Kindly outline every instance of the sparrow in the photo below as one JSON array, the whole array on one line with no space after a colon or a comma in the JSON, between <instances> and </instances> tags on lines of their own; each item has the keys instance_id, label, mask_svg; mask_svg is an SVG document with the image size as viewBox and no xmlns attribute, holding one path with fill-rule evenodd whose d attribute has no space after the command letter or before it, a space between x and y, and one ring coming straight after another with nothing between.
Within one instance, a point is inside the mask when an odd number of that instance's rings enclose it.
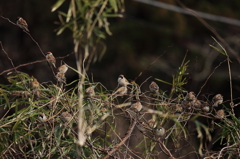
<instances>
[{"instance_id":1,"label":"sparrow","mask_svg":"<svg viewBox=\"0 0 240 159\"><path fill-rule=\"evenodd\" d=\"M216 107L220 104L222 104L223 100L223 96L220 94L218 94L214 96L212 100L213 105L212 106Z\"/></svg>"},{"instance_id":2,"label":"sparrow","mask_svg":"<svg viewBox=\"0 0 240 159\"><path fill-rule=\"evenodd\" d=\"M186 96L184 100L191 101L195 100L196 99L195 94L194 92L189 92Z\"/></svg>"},{"instance_id":3,"label":"sparrow","mask_svg":"<svg viewBox=\"0 0 240 159\"><path fill-rule=\"evenodd\" d=\"M221 109L216 112L216 116L214 116L218 119L223 119L225 117L225 113L223 109Z\"/></svg>"},{"instance_id":4,"label":"sparrow","mask_svg":"<svg viewBox=\"0 0 240 159\"><path fill-rule=\"evenodd\" d=\"M125 87L130 84L126 78L125 79L124 75L119 75L118 79L118 83L120 86L124 86Z\"/></svg>"},{"instance_id":5,"label":"sparrow","mask_svg":"<svg viewBox=\"0 0 240 159\"><path fill-rule=\"evenodd\" d=\"M58 72L57 72L56 76L55 76L57 80L59 83L63 83L66 84L66 78L64 73Z\"/></svg>"},{"instance_id":6,"label":"sparrow","mask_svg":"<svg viewBox=\"0 0 240 159\"><path fill-rule=\"evenodd\" d=\"M47 120L47 118L45 114L43 113L42 113L38 115L38 119L39 118L41 122L46 122Z\"/></svg>"},{"instance_id":7,"label":"sparrow","mask_svg":"<svg viewBox=\"0 0 240 159\"><path fill-rule=\"evenodd\" d=\"M33 89L37 89L41 86L40 85L36 78L33 77L31 82L31 86Z\"/></svg>"},{"instance_id":8,"label":"sparrow","mask_svg":"<svg viewBox=\"0 0 240 159\"><path fill-rule=\"evenodd\" d=\"M47 52L46 55L46 60L56 68L56 60L52 53L53 52Z\"/></svg>"},{"instance_id":9,"label":"sparrow","mask_svg":"<svg viewBox=\"0 0 240 159\"><path fill-rule=\"evenodd\" d=\"M65 74L67 72L68 68L66 64L61 65L59 68L58 66L58 71Z\"/></svg>"},{"instance_id":10,"label":"sparrow","mask_svg":"<svg viewBox=\"0 0 240 159\"><path fill-rule=\"evenodd\" d=\"M28 27L28 25L25 20L21 17L17 17L17 23L16 21L17 26L18 26L22 29L28 32L29 32Z\"/></svg>"},{"instance_id":11,"label":"sparrow","mask_svg":"<svg viewBox=\"0 0 240 159\"><path fill-rule=\"evenodd\" d=\"M140 101L136 101L138 102L132 104L130 108L131 109L137 112L140 112L141 111L143 106L142 105Z\"/></svg>"},{"instance_id":12,"label":"sparrow","mask_svg":"<svg viewBox=\"0 0 240 159\"><path fill-rule=\"evenodd\" d=\"M72 115L67 111L61 113L60 118L64 123L67 123L71 121L72 119Z\"/></svg>"},{"instance_id":13,"label":"sparrow","mask_svg":"<svg viewBox=\"0 0 240 159\"><path fill-rule=\"evenodd\" d=\"M148 121L149 127L152 128L156 128L157 122L156 124L156 120L153 118L149 120Z\"/></svg>"},{"instance_id":14,"label":"sparrow","mask_svg":"<svg viewBox=\"0 0 240 159\"><path fill-rule=\"evenodd\" d=\"M202 111L208 113L210 111L210 107L207 105L206 105L202 107Z\"/></svg>"},{"instance_id":15,"label":"sparrow","mask_svg":"<svg viewBox=\"0 0 240 159\"><path fill-rule=\"evenodd\" d=\"M180 114L183 110L183 108L181 104L176 104L175 108L176 106L176 112L180 112Z\"/></svg>"},{"instance_id":16,"label":"sparrow","mask_svg":"<svg viewBox=\"0 0 240 159\"><path fill-rule=\"evenodd\" d=\"M191 103L194 108L201 108L201 104L200 100L197 100L196 98L194 99L193 100Z\"/></svg>"},{"instance_id":17,"label":"sparrow","mask_svg":"<svg viewBox=\"0 0 240 159\"><path fill-rule=\"evenodd\" d=\"M153 93L159 94L159 87L153 80L149 86L150 91Z\"/></svg>"},{"instance_id":18,"label":"sparrow","mask_svg":"<svg viewBox=\"0 0 240 159\"><path fill-rule=\"evenodd\" d=\"M165 137L166 133L165 127L164 129L161 125L160 127L155 130L155 134L156 136L161 138L162 139Z\"/></svg>"},{"instance_id":19,"label":"sparrow","mask_svg":"<svg viewBox=\"0 0 240 159\"><path fill-rule=\"evenodd\" d=\"M88 87L85 91L86 95L92 97L90 96L94 96L95 95L94 86L92 86Z\"/></svg>"},{"instance_id":20,"label":"sparrow","mask_svg":"<svg viewBox=\"0 0 240 159\"><path fill-rule=\"evenodd\" d=\"M125 86L123 86L119 88L116 90L117 91L113 93L113 95L117 94L121 94L122 95L127 94L127 87Z\"/></svg>"}]
</instances>

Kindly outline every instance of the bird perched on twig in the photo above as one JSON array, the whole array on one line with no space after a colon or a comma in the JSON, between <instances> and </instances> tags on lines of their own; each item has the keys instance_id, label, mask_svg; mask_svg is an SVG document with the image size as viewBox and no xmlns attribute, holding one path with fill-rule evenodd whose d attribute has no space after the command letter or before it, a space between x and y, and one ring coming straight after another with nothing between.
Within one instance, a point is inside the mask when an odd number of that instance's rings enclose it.
<instances>
[{"instance_id":1,"label":"bird perched on twig","mask_svg":"<svg viewBox=\"0 0 240 159\"><path fill-rule=\"evenodd\" d=\"M47 52L46 55L46 60L56 68L56 60L53 54L51 53L53 52Z\"/></svg>"},{"instance_id":2,"label":"bird perched on twig","mask_svg":"<svg viewBox=\"0 0 240 159\"><path fill-rule=\"evenodd\" d=\"M216 107L220 104L222 104L223 100L223 96L220 94L218 94L214 96L212 100L213 105L212 106Z\"/></svg>"},{"instance_id":3,"label":"bird perched on twig","mask_svg":"<svg viewBox=\"0 0 240 159\"><path fill-rule=\"evenodd\" d=\"M25 20L21 17L17 17L17 23L16 21L17 26L18 26L22 29L28 32L29 32L28 27L28 25Z\"/></svg>"},{"instance_id":4,"label":"bird perched on twig","mask_svg":"<svg viewBox=\"0 0 240 159\"><path fill-rule=\"evenodd\" d=\"M90 97L95 95L94 86L92 86L88 87L85 91L86 95Z\"/></svg>"},{"instance_id":5,"label":"bird perched on twig","mask_svg":"<svg viewBox=\"0 0 240 159\"><path fill-rule=\"evenodd\" d=\"M118 83L121 87L122 86L126 87L127 85L131 85L130 84L126 78L125 79L124 75L119 75L118 79Z\"/></svg>"},{"instance_id":6,"label":"bird perched on twig","mask_svg":"<svg viewBox=\"0 0 240 159\"><path fill-rule=\"evenodd\" d=\"M123 86L119 88L111 95L119 94L122 95L127 94L127 87Z\"/></svg>"},{"instance_id":7,"label":"bird perched on twig","mask_svg":"<svg viewBox=\"0 0 240 159\"><path fill-rule=\"evenodd\" d=\"M66 112L62 112L60 116L60 119L65 123L67 123L71 121L73 117L72 116L68 111L64 111Z\"/></svg>"},{"instance_id":8,"label":"bird perched on twig","mask_svg":"<svg viewBox=\"0 0 240 159\"><path fill-rule=\"evenodd\" d=\"M184 100L188 101L192 101L196 99L195 94L195 93L191 91L192 92L189 92L186 96Z\"/></svg>"},{"instance_id":9,"label":"bird perched on twig","mask_svg":"<svg viewBox=\"0 0 240 159\"><path fill-rule=\"evenodd\" d=\"M61 65L59 68L58 66L58 71L65 74L67 72L68 68L69 67L65 64Z\"/></svg>"},{"instance_id":10,"label":"bird perched on twig","mask_svg":"<svg viewBox=\"0 0 240 159\"><path fill-rule=\"evenodd\" d=\"M59 83L63 83L66 84L66 78L64 73L58 72L57 72L56 76L55 76L57 80Z\"/></svg>"},{"instance_id":11,"label":"bird perched on twig","mask_svg":"<svg viewBox=\"0 0 240 159\"><path fill-rule=\"evenodd\" d=\"M141 111L143 106L142 105L140 101L136 101L138 102L132 104L130 108L131 109L135 111L136 112L140 112Z\"/></svg>"},{"instance_id":12,"label":"bird perched on twig","mask_svg":"<svg viewBox=\"0 0 240 159\"><path fill-rule=\"evenodd\" d=\"M221 109L216 112L216 116L214 116L218 119L223 119L225 117L225 113L223 109Z\"/></svg>"},{"instance_id":13,"label":"bird perched on twig","mask_svg":"<svg viewBox=\"0 0 240 159\"><path fill-rule=\"evenodd\" d=\"M159 87L153 80L149 86L149 88L152 93L159 94Z\"/></svg>"},{"instance_id":14,"label":"bird perched on twig","mask_svg":"<svg viewBox=\"0 0 240 159\"><path fill-rule=\"evenodd\" d=\"M38 115L38 119L39 118L41 122L46 122L47 120L47 118L45 114L43 113L42 113Z\"/></svg>"},{"instance_id":15,"label":"bird perched on twig","mask_svg":"<svg viewBox=\"0 0 240 159\"><path fill-rule=\"evenodd\" d=\"M32 78L31 85L32 89L37 89L41 86L40 85L37 79L33 77Z\"/></svg>"},{"instance_id":16,"label":"bird perched on twig","mask_svg":"<svg viewBox=\"0 0 240 159\"><path fill-rule=\"evenodd\" d=\"M165 127L164 129L161 125L160 127L155 130L155 133L156 137L160 137L162 139L165 137L166 133Z\"/></svg>"}]
</instances>

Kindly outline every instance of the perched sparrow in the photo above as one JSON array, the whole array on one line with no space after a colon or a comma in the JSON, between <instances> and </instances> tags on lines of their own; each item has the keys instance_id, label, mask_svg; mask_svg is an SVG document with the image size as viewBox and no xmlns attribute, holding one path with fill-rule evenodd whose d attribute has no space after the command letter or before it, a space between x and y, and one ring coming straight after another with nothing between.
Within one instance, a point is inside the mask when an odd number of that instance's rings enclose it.
<instances>
[{"instance_id":1,"label":"perched sparrow","mask_svg":"<svg viewBox=\"0 0 240 159\"><path fill-rule=\"evenodd\" d=\"M191 103L194 108L201 108L201 102L195 98Z\"/></svg>"},{"instance_id":2,"label":"perched sparrow","mask_svg":"<svg viewBox=\"0 0 240 159\"><path fill-rule=\"evenodd\" d=\"M160 127L155 130L155 134L156 136L161 138L162 139L165 137L166 133L166 132L165 128L164 128L160 126Z\"/></svg>"},{"instance_id":3,"label":"perched sparrow","mask_svg":"<svg viewBox=\"0 0 240 159\"><path fill-rule=\"evenodd\" d=\"M33 89L37 89L41 86L40 85L36 78L33 77L32 81L31 82L31 86Z\"/></svg>"},{"instance_id":4,"label":"perched sparrow","mask_svg":"<svg viewBox=\"0 0 240 159\"><path fill-rule=\"evenodd\" d=\"M185 100L190 101L194 101L192 100L196 99L195 94L194 92L190 92L186 95Z\"/></svg>"},{"instance_id":5,"label":"perched sparrow","mask_svg":"<svg viewBox=\"0 0 240 159\"><path fill-rule=\"evenodd\" d=\"M125 86L125 87L130 84L126 78L125 79L124 75L119 75L118 80L118 84L121 86Z\"/></svg>"},{"instance_id":6,"label":"perched sparrow","mask_svg":"<svg viewBox=\"0 0 240 159\"><path fill-rule=\"evenodd\" d=\"M58 66L58 71L65 74L67 72L68 68L66 64L61 65L59 68Z\"/></svg>"},{"instance_id":7,"label":"perched sparrow","mask_svg":"<svg viewBox=\"0 0 240 159\"><path fill-rule=\"evenodd\" d=\"M225 117L225 113L223 109L221 109L216 112L216 116L215 117L219 119L223 119Z\"/></svg>"},{"instance_id":8,"label":"perched sparrow","mask_svg":"<svg viewBox=\"0 0 240 159\"><path fill-rule=\"evenodd\" d=\"M28 32L29 32L28 27L28 25L25 20L21 17L17 17L17 23L16 21L17 26L18 26L22 29Z\"/></svg>"},{"instance_id":9,"label":"perched sparrow","mask_svg":"<svg viewBox=\"0 0 240 159\"><path fill-rule=\"evenodd\" d=\"M159 87L153 80L149 86L150 91L153 93L154 93L158 94L159 92Z\"/></svg>"},{"instance_id":10,"label":"perched sparrow","mask_svg":"<svg viewBox=\"0 0 240 159\"><path fill-rule=\"evenodd\" d=\"M155 128L157 124L154 118L153 118L149 120L148 121L149 127L151 128Z\"/></svg>"},{"instance_id":11,"label":"perched sparrow","mask_svg":"<svg viewBox=\"0 0 240 159\"><path fill-rule=\"evenodd\" d=\"M127 87L123 86L119 88L118 88L116 92L113 93L113 95L116 94L121 94L122 95L127 94Z\"/></svg>"},{"instance_id":12,"label":"perched sparrow","mask_svg":"<svg viewBox=\"0 0 240 159\"><path fill-rule=\"evenodd\" d=\"M210 107L207 105L206 105L202 107L202 111L208 113L210 111Z\"/></svg>"},{"instance_id":13,"label":"perched sparrow","mask_svg":"<svg viewBox=\"0 0 240 159\"><path fill-rule=\"evenodd\" d=\"M95 95L94 86L92 86L88 87L85 91L86 95L92 97L90 96L94 96Z\"/></svg>"},{"instance_id":14,"label":"perched sparrow","mask_svg":"<svg viewBox=\"0 0 240 159\"><path fill-rule=\"evenodd\" d=\"M223 96L220 94L218 94L214 96L212 100L213 106L216 107L220 104L222 104L223 100Z\"/></svg>"},{"instance_id":15,"label":"perched sparrow","mask_svg":"<svg viewBox=\"0 0 240 159\"><path fill-rule=\"evenodd\" d=\"M71 121L72 119L72 115L67 111L61 113L60 118L64 123L67 123Z\"/></svg>"},{"instance_id":16,"label":"perched sparrow","mask_svg":"<svg viewBox=\"0 0 240 159\"><path fill-rule=\"evenodd\" d=\"M41 114L39 114L38 117L39 118L41 122L46 122L47 120L47 118L45 114L43 113Z\"/></svg>"},{"instance_id":17,"label":"perched sparrow","mask_svg":"<svg viewBox=\"0 0 240 159\"><path fill-rule=\"evenodd\" d=\"M146 134L147 130L145 126L143 125L147 125L143 122L141 121L135 125L137 126L137 127L140 132L144 134L145 132Z\"/></svg>"},{"instance_id":18,"label":"perched sparrow","mask_svg":"<svg viewBox=\"0 0 240 159\"><path fill-rule=\"evenodd\" d=\"M66 84L66 78L64 73L58 72L57 72L56 76L57 80L59 83L62 83Z\"/></svg>"},{"instance_id":19,"label":"perched sparrow","mask_svg":"<svg viewBox=\"0 0 240 159\"><path fill-rule=\"evenodd\" d=\"M47 52L46 55L46 60L56 68L56 60L52 53L53 52Z\"/></svg>"},{"instance_id":20,"label":"perched sparrow","mask_svg":"<svg viewBox=\"0 0 240 159\"><path fill-rule=\"evenodd\" d=\"M176 112L182 112L183 110L183 108L181 104L176 104Z\"/></svg>"},{"instance_id":21,"label":"perched sparrow","mask_svg":"<svg viewBox=\"0 0 240 159\"><path fill-rule=\"evenodd\" d=\"M142 105L140 101L137 102L132 104L130 108L131 109L137 112L140 112L142 109Z\"/></svg>"}]
</instances>

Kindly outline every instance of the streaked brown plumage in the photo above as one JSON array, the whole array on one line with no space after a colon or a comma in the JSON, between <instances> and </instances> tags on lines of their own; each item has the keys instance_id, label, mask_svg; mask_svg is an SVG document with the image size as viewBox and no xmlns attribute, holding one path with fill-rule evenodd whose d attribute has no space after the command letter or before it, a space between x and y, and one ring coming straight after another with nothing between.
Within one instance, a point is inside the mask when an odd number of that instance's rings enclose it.
<instances>
[{"instance_id":1,"label":"streaked brown plumage","mask_svg":"<svg viewBox=\"0 0 240 159\"><path fill-rule=\"evenodd\" d=\"M53 52L47 52L46 55L46 60L56 68L56 60L53 54L51 53Z\"/></svg>"},{"instance_id":2,"label":"streaked brown plumage","mask_svg":"<svg viewBox=\"0 0 240 159\"><path fill-rule=\"evenodd\" d=\"M225 113L223 109L221 109L216 112L216 116L215 117L219 119L223 119L225 117Z\"/></svg>"},{"instance_id":3,"label":"streaked brown plumage","mask_svg":"<svg viewBox=\"0 0 240 159\"><path fill-rule=\"evenodd\" d=\"M131 109L137 112L140 112L141 111L143 106L142 105L140 101L136 101L138 102L132 104L130 108Z\"/></svg>"},{"instance_id":4,"label":"streaked brown plumage","mask_svg":"<svg viewBox=\"0 0 240 159\"><path fill-rule=\"evenodd\" d=\"M64 123L67 123L71 121L72 119L72 115L67 111L61 113L60 118Z\"/></svg>"},{"instance_id":5,"label":"streaked brown plumage","mask_svg":"<svg viewBox=\"0 0 240 159\"><path fill-rule=\"evenodd\" d=\"M67 72L68 68L66 64L61 65L59 68L58 66L58 71L65 74Z\"/></svg>"},{"instance_id":6,"label":"streaked brown plumage","mask_svg":"<svg viewBox=\"0 0 240 159\"><path fill-rule=\"evenodd\" d=\"M113 93L113 95L116 94L121 94L122 95L127 94L127 87L123 86L119 88Z\"/></svg>"},{"instance_id":7,"label":"streaked brown plumage","mask_svg":"<svg viewBox=\"0 0 240 159\"><path fill-rule=\"evenodd\" d=\"M33 77L31 83L32 90L33 89L37 89L41 86L40 85L37 79Z\"/></svg>"},{"instance_id":8,"label":"streaked brown plumage","mask_svg":"<svg viewBox=\"0 0 240 159\"><path fill-rule=\"evenodd\" d=\"M159 87L153 80L149 86L150 91L153 93L154 93L158 94L159 92Z\"/></svg>"},{"instance_id":9,"label":"streaked brown plumage","mask_svg":"<svg viewBox=\"0 0 240 159\"><path fill-rule=\"evenodd\" d=\"M130 84L126 78L125 79L124 75L119 75L118 80L118 84L121 86L125 86L125 87Z\"/></svg>"},{"instance_id":10,"label":"streaked brown plumage","mask_svg":"<svg viewBox=\"0 0 240 159\"><path fill-rule=\"evenodd\" d=\"M28 25L25 20L21 17L17 17L17 23L16 21L17 26L18 26L22 29L28 32L29 32L28 27Z\"/></svg>"},{"instance_id":11,"label":"streaked brown plumage","mask_svg":"<svg viewBox=\"0 0 240 159\"><path fill-rule=\"evenodd\" d=\"M222 104L223 100L223 96L220 94L218 94L214 96L212 100L213 105L212 106L216 107L220 104Z\"/></svg>"},{"instance_id":12,"label":"streaked brown plumage","mask_svg":"<svg viewBox=\"0 0 240 159\"><path fill-rule=\"evenodd\" d=\"M63 83L66 84L66 78L64 73L58 72L57 71L56 78L59 83Z\"/></svg>"},{"instance_id":13,"label":"streaked brown plumage","mask_svg":"<svg viewBox=\"0 0 240 159\"><path fill-rule=\"evenodd\" d=\"M88 87L85 91L86 95L92 97L90 96L94 96L95 95L94 86L92 86Z\"/></svg>"},{"instance_id":14,"label":"streaked brown plumage","mask_svg":"<svg viewBox=\"0 0 240 159\"><path fill-rule=\"evenodd\" d=\"M185 100L189 101L192 101L196 99L195 94L194 92L190 92L186 95Z\"/></svg>"}]
</instances>

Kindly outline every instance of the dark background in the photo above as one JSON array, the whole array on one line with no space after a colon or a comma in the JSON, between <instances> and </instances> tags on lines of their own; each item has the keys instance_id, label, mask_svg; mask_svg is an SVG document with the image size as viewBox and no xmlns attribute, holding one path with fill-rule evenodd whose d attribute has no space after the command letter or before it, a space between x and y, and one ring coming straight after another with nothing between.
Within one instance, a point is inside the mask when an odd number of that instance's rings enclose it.
<instances>
[{"instance_id":1,"label":"dark background","mask_svg":"<svg viewBox=\"0 0 240 159\"><path fill-rule=\"evenodd\" d=\"M193 91L197 93L203 85L216 66L227 57L221 54L210 47L209 44L217 46L213 39L210 37L215 35L194 17L141 3L130 0L125 0L125 11L122 18L115 18L109 19L110 23L110 29L113 35L108 37L104 41L107 47L107 51L101 60L92 64L87 72L90 77L93 76L94 82L100 82L110 90L114 90L117 85L117 78L119 74L124 74L128 80L135 79L138 75L142 71L159 56L164 53L164 55L138 78L136 82L140 84L149 77L157 78L172 83L172 77L177 71L186 53L187 53L186 61L190 59L187 78L189 83L184 87L188 91ZM57 57L64 56L73 52L72 32L66 29L61 35L57 36L56 31L59 26L57 12L51 12L51 6L57 1L10 0L1 0L0 3L1 14L12 21L16 22L16 17L21 16L27 21L31 35L39 44L44 52L51 51ZM0 19L0 39L5 50L13 61L16 66L30 62L44 59L36 44L18 27L1 18ZM191 9L203 12L235 19L240 19L240 1L219 1L213 0L209 1L193 1L185 0L181 2ZM203 96L209 97L209 101L217 93L223 94L225 106L229 108L230 92L228 66L226 62L215 70L215 72L209 79L202 91L199 98L207 100ZM239 52L240 31L238 26L228 24L214 21L206 20L226 41L236 52ZM37 78L39 82L56 81L47 63L42 62L17 69ZM233 55L228 52L231 60L232 60L231 67L233 82L233 93L234 103L238 103L239 91L239 64ZM5 70L12 68L11 64L4 53L0 50L0 73ZM74 71L70 70L66 74L68 83L79 77ZM63 60L69 65L76 68L75 60L75 56L71 55ZM170 92L171 86L157 82L163 91ZM0 76L0 80L1 84L7 83L5 74ZM66 12L69 4L65 2L60 9ZM152 79L142 85L143 91L148 89L148 85ZM174 1L161 0L170 4L180 6ZM236 115L239 116L237 108L235 108ZM60 59L56 62L60 65Z\"/></svg>"},{"instance_id":2,"label":"dark background","mask_svg":"<svg viewBox=\"0 0 240 159\"><path fill-rule=\"evenodd\" d=\"M172 83L172 75L176 74L178 67L180 66L185 55L187 52L187 60L190 60L188 71L188 83L185 87L186 90L193 91L197 93L205 82L207 78L217 65L226 58L226 57L212 49L209 44L217 46L212 37L213 33L194 17L141 3L132 1L125 1L125 11L122 18L115 18L109 19L112 36L107 36L105 41L107 50L101 61L93 63L88 71L88 75L93 77L95 82L100 82L111 90L115 89L117 85L117 78L119 74L124 74L127 79L133 79L161 54L165 53L160 59L145 71L142 75L136 82L140 84L150 76ZM56 31L59 26L57 12L51 12L51 7L56 1L5 0L1 0L0 3L1 14L6 17L15 22L18 16L23 17L27 22L32 36L39 44L44 52L51 51L56 57L63 56L73 52L72 32L68 30L64 31L61 35L57 36ZM34 42L21 29L5 20L0 17L0 38L5 50L13 61L16 66L29 62L45 59L44 58ZM218 1L214 0L208 1L190 1L186 0L181 2L191 9L203 12L235 19L240 19L240 14L238 11L240 7L240 1ZM230 99L230 93L228 69L226 61L219 67L211 77L200 94L212 97L214 94L219 93L223 94L225 102ZM237 53L239 50L239 26L232 25L220 22L206 20L226 41ZM19 71L27 72L37 78L40 82L55 81L54 77L46 62L43 62L19 68ZM233 97L238 99L239 89L239 64L233 55L229 53L230 59L232 60L231 67L233 82ZM0 57L0 72L12 68L10 63L5 54L1 50ZM63 60L70 66L76 67L75 60L75 56L71 55ZM67 73L67 81L70 82L77 78L77 74L70 70ZM158 82L160 88L164 91L170 92L170 86ZM65 11L69 7L66 1L60 10ZM149 81L141 87L144 90L148 89ZM179 6L175 1L164 1L167 3ZM7 82L3 74L0 78L2 83ZM58 65L60 64L60 60L58 60Z\"/></svg>"}]
</instances>

